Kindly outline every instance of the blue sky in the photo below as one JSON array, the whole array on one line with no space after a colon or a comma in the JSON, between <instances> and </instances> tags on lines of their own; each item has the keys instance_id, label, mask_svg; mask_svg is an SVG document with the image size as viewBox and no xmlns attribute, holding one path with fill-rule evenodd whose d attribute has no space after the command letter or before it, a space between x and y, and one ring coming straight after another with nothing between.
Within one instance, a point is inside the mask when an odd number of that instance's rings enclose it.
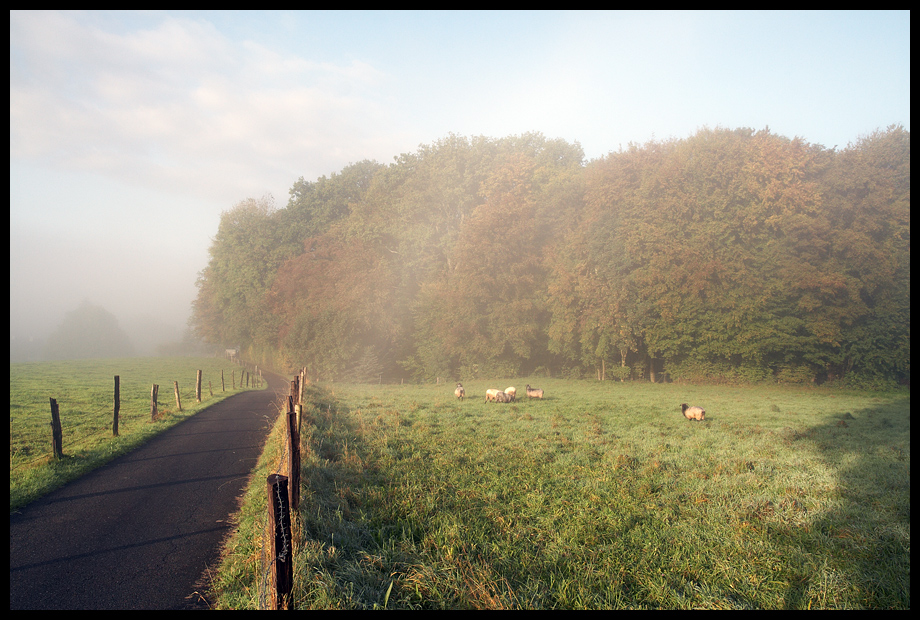
<instances>
[{"instance_id":1,"label":"blue sky","mask_svg":"<svg viewBox=\"0 0 920 620\"><path fill-rule=\"evenodd\" d=\"M43 337L84 299L108 308L126 327L139 326L149 334L183 326L221 213L243 199L272 193L279 208L286 204L290 187L300 176L311 181L366 158L384 162L450 134L501 137L531 131L581 144L589 160L633 143L688 137L704 126L768 128L777 133L840 149L871 132L898 123L910 129L910 12L538 12L10 12L10 335Z\"/></svg>"}]
</instances>

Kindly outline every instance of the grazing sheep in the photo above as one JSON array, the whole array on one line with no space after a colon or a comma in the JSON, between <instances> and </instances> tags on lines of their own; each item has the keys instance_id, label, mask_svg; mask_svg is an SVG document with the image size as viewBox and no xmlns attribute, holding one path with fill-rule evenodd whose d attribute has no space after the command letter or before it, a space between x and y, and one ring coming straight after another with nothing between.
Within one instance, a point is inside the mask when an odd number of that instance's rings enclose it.
<instances>
[{"instance_id":1,"label":"grazing sheep","mask_svg":"<svg viewBox=\"0 0 920 620\"><path fill-rule=\"evenodd\" d=\"M533 388L528 384L526 387L526 393L529 398L538 398L542 399L544 395L544 390L542 389Z\"/></svg>"},{"instance_id":2,"label":"grazing sheep","mask_svg":"<svg viewBox=\"0 0 920 620\"><path fill-rule=\"evenodd\" d=\"M461 383L458 383L456 388L455 391L455 395L458 399L462 401L465 396L465 391Z\"/></svg>"},{"instance_id":3,"label":"grazing sheep","mask_svg":"<svg viewBox=\"0 0 920 620\"><path fill-rule=\"evenodd\" d=\"M510 401L514 403L516 396L516 388L512 386L512 387L505 388L504 393L510 396Z\"/></svg>"},{"instance_id":4,"label":"grazing sheep","mask_svg":"<svg viewBox=\"0 0 920 620\"><path fill-rule=\"evenodd\" d=\"M496 400L496 395L501 392L501 390L495 389L488 389L486 393L486 398L484 402L487 402L491 400L494 401Z\"/></svg>"},{"instance_id":5,"label":"grazing sheep","mask_svg":"<svg viewBox=\"0 0 920 620\"><path fill-rule=\"evenodd\" d=\"M692 407L685 403L681 404L681 409L683 414L688 420L692 420L703 421L705 418L705 410L700 407L692 406Z\"/></svg>"},{"instance_id":6,"label":"grazing sheep","mask_svg":"<svg viewBox=\"0 0 920 620\"><path fill-rule=\"evenodd\" d=\"M497 392L495 395L495 402L500 403L507 403L513 401L513 397L509 394L505 392Z\"/></svg>"}]
</instances>

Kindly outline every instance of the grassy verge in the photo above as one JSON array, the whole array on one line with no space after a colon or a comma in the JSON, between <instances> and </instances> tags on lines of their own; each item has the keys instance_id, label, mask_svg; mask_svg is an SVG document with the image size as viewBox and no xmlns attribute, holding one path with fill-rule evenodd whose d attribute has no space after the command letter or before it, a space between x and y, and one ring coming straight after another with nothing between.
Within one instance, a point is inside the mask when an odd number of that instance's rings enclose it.
<instances>
[{"instance_id":1,"label":"grassy verge","mask_svg":"<svg viewBox=\"0 0 920 620\"><path fill-rule=\"evenodd\" d=\"M484 403L477 395L458 403L450 386L336 386L328 391L311 387L303 437L303 489L295 545L295 603L313 609L429 608L502 609L677 608L910 608L910 444L909 393L876 394L806 389L703 387L539 380L548 398L507 404ZM215 586L216 605L225 608L255 608L265 599L261 540L264 524L264 480L276 453L266 456ZM706 422L688 422L679 413L681 401L706 407ZM466 384L468 395L483 394L490 385Z\"/></svg>"},{"instance_id":2,"label":"grassy verge","mask_svg":"<svg viewBox=\"0 0 920 620\"><path fill-rule=\"evenodd\" d=\"M122 359L10 364L10 511L14 510L122 454L129 452L156 434L196 413L200 410L240 391L241 368L219 358L128 358ZM59 405L62 422L64 459L53 459L51 443L49 398L55 398ZM120 378L119 436L113 438L114 378L117 374ZM152 422L150 412L150 391L153 384L159 384L158 419ZM202 403L196 403L195 390L197 370L202 370ZM174 381L179 383L182 412L175 406ZM221 389L221 370L224 374L226 390Z\"/></svg>"}]
</instances>

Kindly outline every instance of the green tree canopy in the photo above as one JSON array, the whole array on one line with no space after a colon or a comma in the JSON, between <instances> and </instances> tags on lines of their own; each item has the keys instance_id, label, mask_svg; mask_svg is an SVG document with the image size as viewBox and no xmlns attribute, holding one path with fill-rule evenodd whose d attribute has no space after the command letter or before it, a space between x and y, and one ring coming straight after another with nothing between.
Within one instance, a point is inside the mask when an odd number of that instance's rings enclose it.
<instances>
[{"instance_id":1,"label":"green tree canopy","mask_svg":"<svg viewBox=\"0 0 920 620\"><path fill-rule=\"evenodd\" d=\"M862 377L909 381L910 133L895 125L837 151L765 130L706 128L687 138L632 145L586 164L581 146L531 133L498 139L452 135L398 156L388 166L365 160L314 182L296 181L286 207L276 210L269 198L244 201L224 214L200 279L193 320L198 333L213 344L240 345L251 355L291 367L308 366L321 376L384 379L515 375L541 371L579 376L689 379L806 381Z\"/></svg>"}]
</instances>

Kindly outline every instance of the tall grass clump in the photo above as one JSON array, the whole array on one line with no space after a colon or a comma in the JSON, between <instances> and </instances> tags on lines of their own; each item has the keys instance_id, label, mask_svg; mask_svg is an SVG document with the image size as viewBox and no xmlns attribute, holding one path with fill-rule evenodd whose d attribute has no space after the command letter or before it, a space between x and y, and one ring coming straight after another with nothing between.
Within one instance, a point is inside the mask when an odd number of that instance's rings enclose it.
<instances>
[{"instance_id":1,"label":"tall grass clump","mask_svg":"<svg viewBox=\"0 0 920 620\"><path fill-rule=\"evenodd\" d=\"M10 364L10 511L24 505L122 454L129 452L156 434L243 389L240 385L241 368L219 358L135 358ZM51 444L49 398L55 398L59 406L63 430L63 459L54 459ZM120 378L119 436L113 438L114 378L117 374ZM150 412L150 391L153 384L159 384L157 420L152 422ZM202 403L196 403L195 388L198 370L202 370ZM181 413L176 406L173 381L179 382ZM225 374L226 391L221 391L220 370ZM232 386L231 373L235 373L236 387ZM207 385L210 380L214 396Z\"/></svg>"},{"instance_id":2,"label":"tall grass clump","mask_svg":"<svg viewBox=\"0 0 920 620\"><path fill-rule=\"evenodd\" d=\"M456 401L452 386L338 385L311 389L303 433L303 486L296 553L295 602L301 608L356 609L647 609L910 608L910 449L909 394L904 392L855 392L795 387L712 387L541 379L522 380L546 389L546 399L489 404L476 395L507 383L464 382L468 400ZM689 422L680 414L681 401L705 407L705 422ZM229 588L220 593L228 607L253 607L253 598L232 597ZM254 582L261 568L236 561L230 569ZM254 485L264 492L264 477Z\"/></svg>"}]
</instances>

